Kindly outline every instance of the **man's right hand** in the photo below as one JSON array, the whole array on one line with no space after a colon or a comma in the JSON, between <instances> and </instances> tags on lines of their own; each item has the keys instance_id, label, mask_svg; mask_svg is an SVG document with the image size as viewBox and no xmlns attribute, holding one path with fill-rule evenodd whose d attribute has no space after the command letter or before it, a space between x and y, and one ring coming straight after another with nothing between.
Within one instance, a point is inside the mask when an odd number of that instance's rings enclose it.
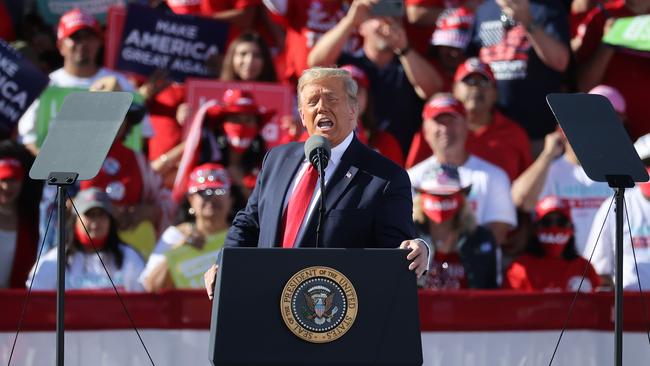
<instances>
[{"instance_id":1,"label":"man's right hand","mask_svg":"<svg viewBox=\"0 0 650 366\"><path fill-rule=\"evenodd\" d=\"M210 300L213 300L214 296L214 292L217 272L219 267L215 264L213 264L204 274L204 282L207 293Z\"/></svg>"},{"instance_id":2,"label":"man's right hand","mask_svg":"<svg viewBox=\"0 0 650 366\"><path fill-rule=\"evenodd\" d=\"M553 132L546 135L545 138L544 148L543 149L542 154L546 156L551 160L554 160L560 156L565 153L565 147L566 139L562 131L558 130Z\"/></svg>"}]
</instances>

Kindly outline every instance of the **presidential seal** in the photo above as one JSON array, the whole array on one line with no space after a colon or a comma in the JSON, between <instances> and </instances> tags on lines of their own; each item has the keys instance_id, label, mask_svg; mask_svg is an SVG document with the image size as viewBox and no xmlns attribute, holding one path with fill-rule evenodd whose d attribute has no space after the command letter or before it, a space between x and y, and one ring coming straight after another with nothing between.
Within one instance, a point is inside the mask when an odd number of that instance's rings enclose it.
<instances>
[{"instance_id":1,"label":"presidential seal","mask_svg":"<svg viewBox=\"0 0 650 366\"><path fill-rule=\"evenodd\" d=\"M288 328L297 336L306 341L314 343L325 343L333 341L344 335L350 328L355 321L358 309L358 301L356 292L351 282L343 274L332 268L319 266L304 269L292 276L285 286L281 295L280 306L282 317Z\"/></svg>"}]
</instances>

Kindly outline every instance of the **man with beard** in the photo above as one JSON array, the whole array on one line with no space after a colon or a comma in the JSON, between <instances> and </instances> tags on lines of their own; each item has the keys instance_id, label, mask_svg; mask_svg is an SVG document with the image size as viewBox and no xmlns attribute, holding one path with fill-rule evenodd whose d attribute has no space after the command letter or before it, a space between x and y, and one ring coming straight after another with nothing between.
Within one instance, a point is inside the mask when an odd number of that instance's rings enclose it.
<instances>
[{"instance_id":1,"label":"man with beard","mask_svg":"<svg viewBox=\"0 0 650 366\"><path fill-rule=\"evenodd\" d=\"M79 9L74 9L61 16L57 30L57 44L59 51L63 58L63 67L53 72L49 75L51 86L88 89L96 80L109 76L115 76L122 91L133 91L134 87L124 75L98 66L97 61L98 54L102 41L102 36L99 23L91 14ZM36 100L21 118L18 125L19 139L34 155L38 154L36 116L40 100ZM151 135L151 126L145 123L143 135Z\"/></svg>"},{"instance_id":2,"label":"man with beard","mask_svg":"<svg viewBox=\"0 0 650 366\"><path fill-rule=\"evenodd\" d=\"M422 123L420 113L424 101L436 92L441 90L443 83L441 77L429 63L409 45L407 37L400 20L391 18L372 18L371 9L377 0L355 0L347 13L336 26L322 36L308 55L308 66L322 66L351 64L358 67L364 71L373 87L371 91L374 102L374 111L379 129L386 130L395 136L400 144L405 155L408 150L413 136ZM357 28L363 39L363 45L359 55L348 54L342 51L347 40Z\"/></svg>"}]
</instances>

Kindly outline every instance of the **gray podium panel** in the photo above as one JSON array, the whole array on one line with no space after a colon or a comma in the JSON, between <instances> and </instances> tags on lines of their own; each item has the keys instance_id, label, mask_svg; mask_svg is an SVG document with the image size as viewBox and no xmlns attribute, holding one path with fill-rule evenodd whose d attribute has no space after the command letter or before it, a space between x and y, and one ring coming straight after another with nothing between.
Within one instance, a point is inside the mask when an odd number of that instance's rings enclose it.
<instances>
[{"instance_id":1,"label":"gray podium panel","mask_svg":"<svg viewBox=\"0 0 650 366\"><path fill-rule=\"evenodd\" d=\"M86 180L91 179L97 175L122 124L133 99L132 93L127 92L73 92L66 97L59 113L50 123L48 134L30 171L30 178L46 180L51 172L72 172L80 174L78 180Z\"/></svg>"},{"instance_id":2,"label":"gray podium panel","mask_svg":"<svg viewBox=\"0 0 650 366\"><path fill-rule=\"evenodd\" d=\"M606 182L619 186L632 187L634 183L629 178L635 182L643 182L648 181L648 175L620 119L607 98L601 95L579 93L575 94L547 94L547 101L558 122L562 128L570 144L589 178L595 181Z\"/></svg>"}]
</instances>

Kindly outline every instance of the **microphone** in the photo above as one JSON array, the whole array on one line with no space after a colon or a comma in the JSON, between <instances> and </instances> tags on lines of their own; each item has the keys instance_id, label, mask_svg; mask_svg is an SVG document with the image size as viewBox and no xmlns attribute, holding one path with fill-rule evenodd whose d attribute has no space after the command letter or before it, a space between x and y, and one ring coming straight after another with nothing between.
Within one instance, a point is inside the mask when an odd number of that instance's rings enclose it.
<instances>
[{"instance_id":1,"label":"microphone","mask_svg":"<svg viewBox=\"0 0 650 366\"><path fill-rule=\"evenodd\" d=\"M304 148L306 159L317 169L320 179L320 200L318 221L316 231L316 241L315 246L319 247L321 225L324 220L325 207L324 203L326 199L325 192L325 169L329 161L331 153L331 146L328 140L322 136L316 135L312 135L305 143Z\"/></svg>"},{"instance_id":2,"label":"microphone","mask_svg":"<svg viewBox=\"0 0 650 366\"><path fill-rule=\"evenodd\" d=\"M328 140L320 135L314 135L309 137L304 146L305 155L307 159L317 170L321 175L321 164L323 173L328 164L331 153L331 146Z\"/></svg>"}]
</instances>

